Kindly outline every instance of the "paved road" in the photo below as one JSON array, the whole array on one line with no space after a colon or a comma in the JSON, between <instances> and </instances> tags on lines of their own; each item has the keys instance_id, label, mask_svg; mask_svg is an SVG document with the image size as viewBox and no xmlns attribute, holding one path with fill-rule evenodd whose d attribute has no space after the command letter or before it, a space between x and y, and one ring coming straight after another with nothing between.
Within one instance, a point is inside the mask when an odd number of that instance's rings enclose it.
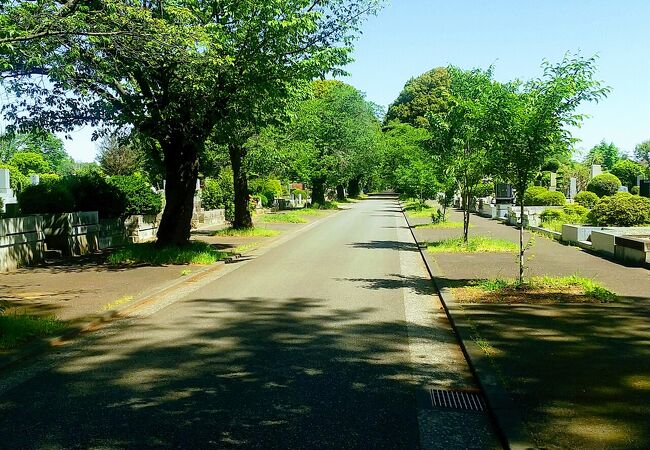
<instances>
[{"instance_id":1,"label":"paved road","mask_svg":"<svg viewBox=\"0 0 650 450\"><path fill-rule=\"evenodd\" d=\"M492 448L495 444L485 416L481 413L434 409L416 400L425 387L454 388L473 387L467 368L431 288L405 222L394 199L378 199L361 202L322 221L298 235L172 303L93 334L65 349L0 380L0 448L243 448L324 448L339 449Z\"/></svg>"}]
</instances>

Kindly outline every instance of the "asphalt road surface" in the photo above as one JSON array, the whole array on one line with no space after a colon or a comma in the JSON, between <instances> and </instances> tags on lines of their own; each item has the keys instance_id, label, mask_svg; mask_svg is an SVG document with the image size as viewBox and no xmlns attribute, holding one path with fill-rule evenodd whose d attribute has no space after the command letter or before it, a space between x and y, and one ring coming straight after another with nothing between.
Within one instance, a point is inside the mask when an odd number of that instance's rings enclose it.
<instances>
[{"instance_id":1,"label":"asphalt road surface","mask_svg":"<svg viewBox=\"0 0 650 450\"><path fill-rule=\"evenodd\" d=\"M3 374L0 383L0 448L60 449L182 448L341 449L491 448L497 446L485 414L430 407L422 398L426 388L474 388L470 375L424 269L396 200L385 198L362 201L329 217L249 261L233 265L226 274L152 310L114 324L13 373Z\"/></svg>"}]
</instances>

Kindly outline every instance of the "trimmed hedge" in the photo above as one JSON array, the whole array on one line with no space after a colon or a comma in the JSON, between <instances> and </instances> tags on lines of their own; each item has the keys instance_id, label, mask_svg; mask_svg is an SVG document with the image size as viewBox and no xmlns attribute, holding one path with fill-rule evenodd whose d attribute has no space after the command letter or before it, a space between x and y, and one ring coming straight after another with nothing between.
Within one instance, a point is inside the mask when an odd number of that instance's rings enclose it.
<instances>
[{"instance_id":1,"label":"trimmed hedge","mask_svg":"<svg viewBox=\"0 0 650 450\"><path fill-rule=\"evenodd\" d=\"M153 192L146 180L140 175L124 176L105 178L97 174L82 175L68 176L58 179L51 179L41 184L25 188L18 196L18 200L21 210L24 214L40 214L82 211L98 211L100 218L124 216L134 214L158 214L163 206L161 196Z\"/></svg>"},{"instance_id":2,"label":"trimmed hedge","mask_svg":"<svg viewBox=\"0 0 650 450\"><path fill-rule=\"evenodd\" d=\"M566 204L566 198L563 193L556 191L550 191L543 187L539 186L532 186L525 191L524 196L524 205L529 206L562 206Z\"/></svg>"},{"instance_id":3,"label":"trimmed hedge","mask_svg":"<svg viewBox=\"0 0 650 450\"><path fill-rule=\"evenodd\" d=\"M589 191L582 191L577 193L574 199L576 203L590 209L594 207L599 200L599 196L594 193Z\"/></svg>"},{"instance_id":4,"label":"trimmed hedge","mask_svg":"<svg viewBox=\"0 0 650 450\"><path fill-rule=\"evenodd\" d=\"M610 173L605 173L595 177L589 182L587 186L587 190L594 193L600 197L609 196L613 195L617 193L622 184L618 177Z\"/></svg>"},{"instance_id":5,"label":"trimmed hedge","mask_svg":"<svg viewBox=\"0 0 650 450\"><path fill-rule=\"evenodd\" d=\"M627 193L618 193L614 195L602 198L589 214L589 219L591 223L601 226L636 226L650 224L650 199Z\"/></svg>"}]
</instances>

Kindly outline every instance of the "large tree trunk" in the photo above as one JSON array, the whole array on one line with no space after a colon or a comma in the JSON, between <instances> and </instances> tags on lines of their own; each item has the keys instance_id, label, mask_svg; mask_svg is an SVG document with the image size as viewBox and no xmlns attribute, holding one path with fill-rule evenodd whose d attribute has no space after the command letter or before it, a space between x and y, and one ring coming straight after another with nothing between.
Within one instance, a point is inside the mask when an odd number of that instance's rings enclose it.
<instances>
[{"instance_id":1,"label":"large tree trunk","mask_svg":"<svg viewBox=\"0 0 650 450\"><path fill-rule=\"evenodd\" d=\"M253 227L252 217L249 208L249 193L246 173L244 163L244 159L246 155L246 150L241 146L234 144L229 144L229 151L234 180L234 220L232 224L233 228L240 229Z\"/></svg>"},{"instance_id":2,"label":"large tree trunk","mask_svg":"<svg viewBox=\"0 0 650 450\"><path fill-rule=\"evenodd\" d=\"M191 226L191 221L194 209L194 199L199 166L198 157L198 146L181 142L169 142L163 145L166 180L165 187L165 207L157 234L157 242L159 246L174 245L185 245L189 242Z\"/></svg>"},{"instance_id":3,"label":"large tree trunk","mask_svg":"<svg viewBox=\"0 0 650 450\"><path fill-rule=\"evenodd\" d=\"M314 178L311 180L312 188L312 192L311 196L312 200L312 204L318 204L323 205L325 202L325 180L322 178Z\"/></svg>"},{"instance_id":4,"label":"large tree trunk","mask_svg":"<svg viewBox=\"0 0 650 450\"><path fill-rule=\"evenodd\" d=\"M351 197L358 197L361 193L360 180L359 176L354 178L350 179L348 183L348 195Z\"/></svg>"},{"instance_id":5,"label":"large tree trunk","mask_svg":"<svg viewBox=\"0 0 650 450\"><path fill-rule=\"evenodd\" d=\"M341 201L345 200L345 190L343 185L342 184L338 184L336 188L337 195L337 199Z\"/></svg>"}]
</instances>

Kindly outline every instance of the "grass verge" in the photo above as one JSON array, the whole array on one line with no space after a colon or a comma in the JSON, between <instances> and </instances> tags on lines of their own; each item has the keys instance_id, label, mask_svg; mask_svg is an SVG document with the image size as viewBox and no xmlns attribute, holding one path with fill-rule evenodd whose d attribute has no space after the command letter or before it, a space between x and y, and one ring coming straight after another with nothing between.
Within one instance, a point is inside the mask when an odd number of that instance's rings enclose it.
<instances>
[{"instance_id":1,"label":"grass verge","mask_svg":"<svg viewBox=\"0 0 650 450\"><path fill-rule=\"evenodd\" d=\"M431 223L414 225L414 228L419 229L450 229L463 228L463 222L453 221L444 221L446 222ZM474 227L470 223L470 228Z\"/></svg>"},{"instance_id":2,"label":"grass verge","mask_svg":"<svg viewBox=\"0 0 650 450\"><path fill-rule=\"evenodd\" d=\"M308 221L303 218L301 214L299 214L292 212L281 212L277 213L270 213L262 215L257 218L257 222L264 223L305 223Z\"/></svg>"},{"instance_id":3,"label":"grass verge","mask_svg":"<svg viewBox=\"0 0 650 450\"><path fill-rule=\"evenodd\" d=\"M339 205L339 202L335 201L327 201L323 204L317 203L312 204L311 209L320 210L327 210L338 209Z\"/></svg>"},{"instance_id":4,"label":"grass verge","mask_svg":"<svg viewBox=\"0 0 650 450\"><path fill-rule=\"evenodd\" d=\"M145 243L131 244L112 253L108 258L108 262L115 265L122 264L177 265L192 264L207 265L212 264L226 257L227 253L215 249L207 243L196 241L192 241L186 246L178 247L174 246L168 247L157 247L155 243Z\"/></svg>"},{"instance_id":5,"label":"grass verge","mask_svg":"<svg viewBox=\"0 0 650 450\"><path fill-rule=\"evenodd\" d=\"M464 242L462 237L446 239L441 241L427 243L427 250L431 253L482 253L489 252L493 253L504 252L513 252L518 250L518 245L510 241L483 236L477 236L469 239L467 243Z\"/></svg>"},{"instance_id":6,"label":"grass verge","mask_svg":"<svg viewBox=\"0 0 650 450\"><path fill-rule=\"evenodd\" d=\"M616 301L618 297L599 283L591 279L573 275L566 277L533 277L522 284L515 280L502 279L484 280L478 280L466 286L452 288L455 300L462 303L557 303L563 302L578 303L604 303Z\"/></svg>"},{"instance_id":7,"label":"grass verge","mask_svg":"<svg viewBox=\"0 0 650 450\"><path fill-rule=\"evenodd\" d=\"M51 316L35 316L24 313L16 313L0 314L0 350L8 350L13 349L35 338L53 336L63 331L66 327L65 323Z\"/></svg>"},{"instance_id":8,"label":"grass verge","mask_svg":"<svg viewBox=\"0 0 650 450\"><path fill-rule=\"evenodd\" d=\"M228 227L224 229L215 231L212 236L246 237L271 237L276 235L281 232L261 227L238 229Z\"/></svg>"}]
</instances>

